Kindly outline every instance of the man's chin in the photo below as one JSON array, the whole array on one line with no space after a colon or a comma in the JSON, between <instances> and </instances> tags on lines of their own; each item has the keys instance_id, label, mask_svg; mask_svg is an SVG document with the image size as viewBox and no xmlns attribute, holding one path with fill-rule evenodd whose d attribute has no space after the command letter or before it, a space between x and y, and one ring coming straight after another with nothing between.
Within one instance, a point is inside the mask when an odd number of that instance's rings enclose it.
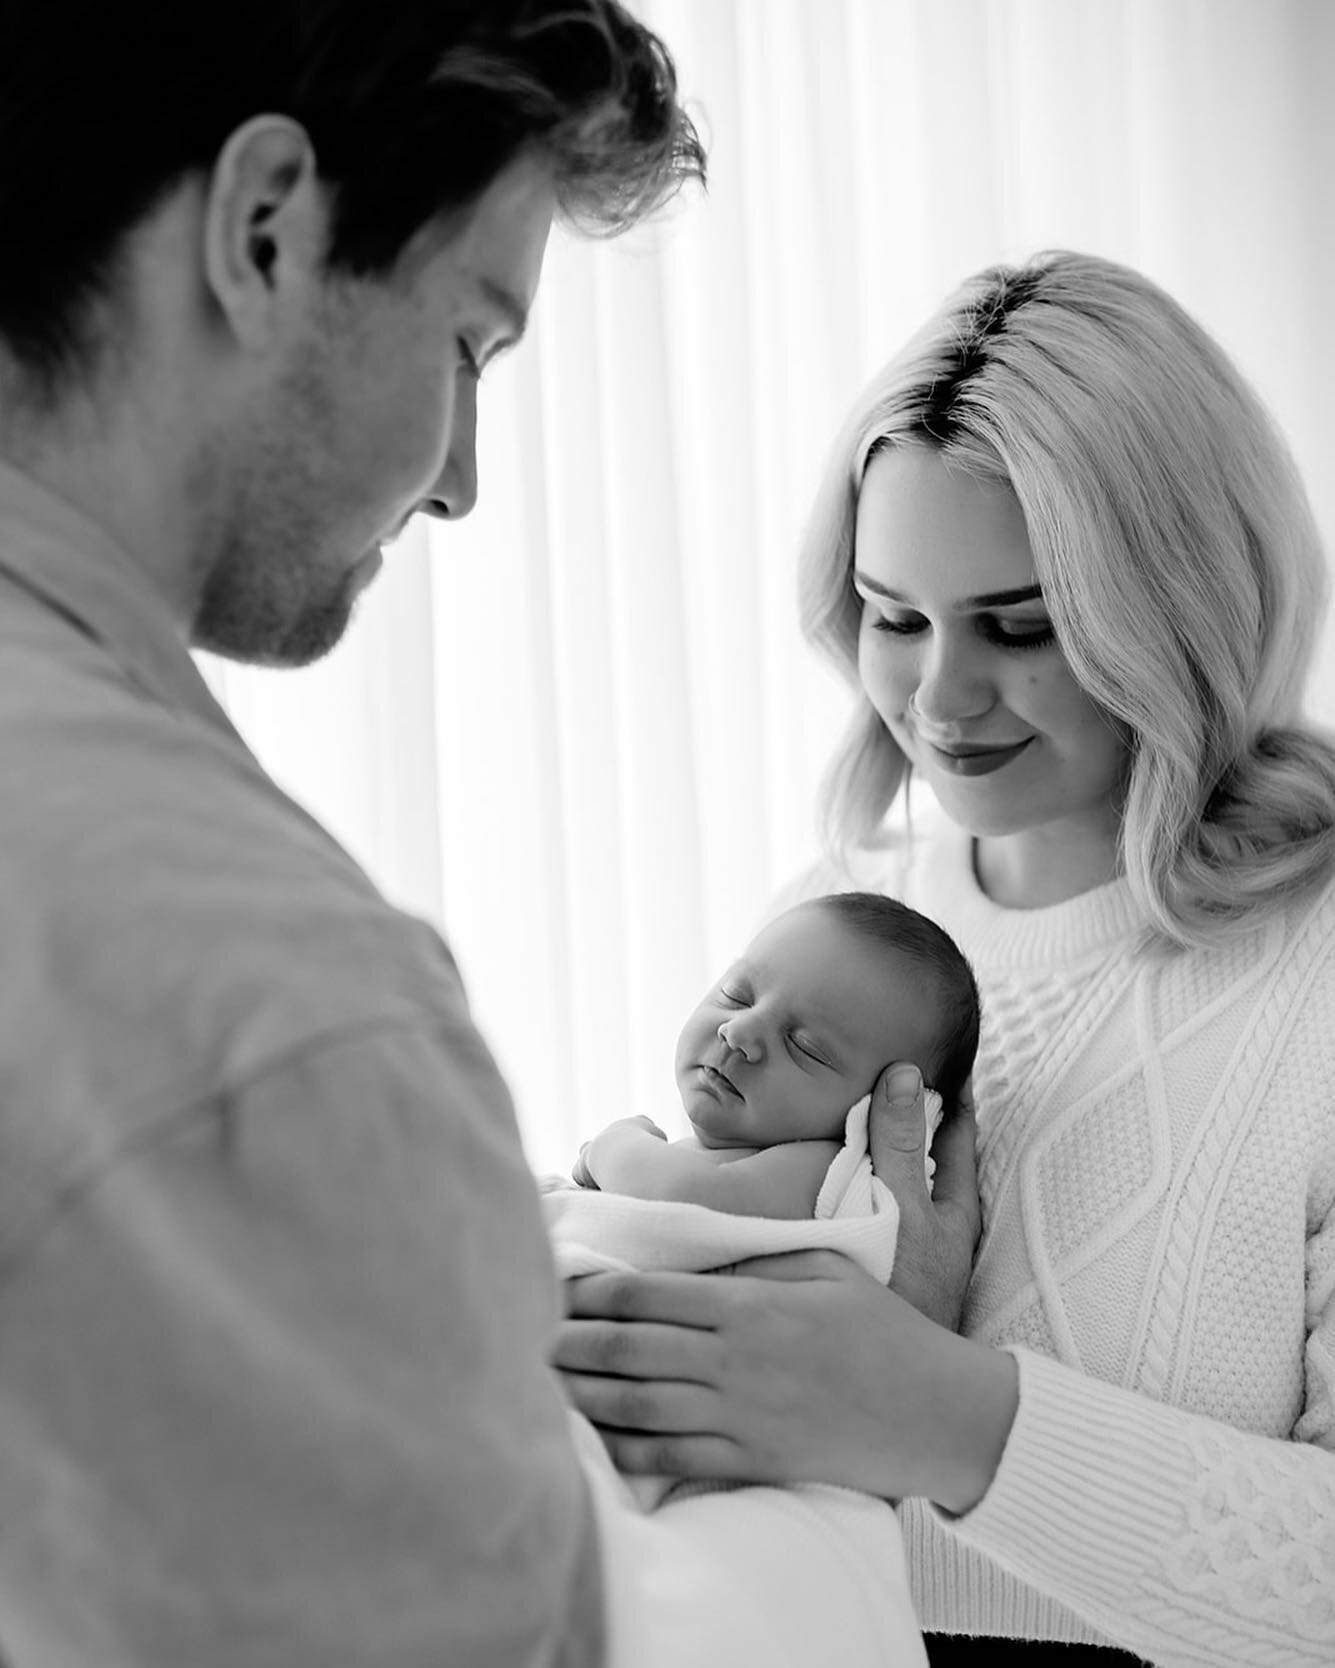
<instances>
[{"instance_id":1,"label":"man's chin","mask_svg":"<svg viewBox=\"0 0 1335 1668\"><path fill-rule=\"evenodd\" d=\"M315 663L324 658L339 642L346 631L349 615L334 629L313 630L305 623L276 640L265 636L247 634L215 636L197 632L192 641L192 647L237 663L272 669L298 669Z\"/></svg>"},{"instance_id":2,"label":"man's chin","mask_svg":"<svg viewBox=\"0 0 1335 1668\"><path fill-rule=\"evenodd\" d=\"M366 588L379 573L384 564L383 547L378 544L373 546L357 563L352 571L352 588L358 592Z\"/></svg>"},{"instance_id":3,"label":"man's chin","mask_svg":"<svg viewBox=\"0 0 1335 1668\"><path fill-rule=\"evenodd\" d=\"M282 619L271 610L240 607L202 608L192 633L191 646L232 661L264 667L294 669L310 665L326 656L341 641L349 626L360 591L375 573L374 567L358 585L351 582L361 568L360 562L338 595Z\"/></svg>"}]
</instances>

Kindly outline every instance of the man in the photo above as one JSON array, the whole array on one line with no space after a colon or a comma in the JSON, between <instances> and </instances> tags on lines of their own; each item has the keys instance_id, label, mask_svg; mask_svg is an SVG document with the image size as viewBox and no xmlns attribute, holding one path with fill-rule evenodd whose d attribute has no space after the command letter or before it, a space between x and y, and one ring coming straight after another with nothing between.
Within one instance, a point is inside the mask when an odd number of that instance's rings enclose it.
<instances>
[{"instance_id":1,"label":"man","mask_svg":"<svg viewBox=\"0 0 1335 1668\"><path fill-rule=\"evenodd\" d=\"M523 334L553 214L610 231L636 220L704 167L665 49L612 0L235 0L225 8L95 0L0 0L0 991L0 1655L14 1668L218 1668L591 1663L600 1657L599 1547L547 1354L556 1318L551 1264L509 1102L439 938L391 909L345 854L267 779L205 690L187 646L274 664L305 663L331 647L406 517L466 515L474 500L475 384L482 366Z\"/></svg>"}]
</instances>

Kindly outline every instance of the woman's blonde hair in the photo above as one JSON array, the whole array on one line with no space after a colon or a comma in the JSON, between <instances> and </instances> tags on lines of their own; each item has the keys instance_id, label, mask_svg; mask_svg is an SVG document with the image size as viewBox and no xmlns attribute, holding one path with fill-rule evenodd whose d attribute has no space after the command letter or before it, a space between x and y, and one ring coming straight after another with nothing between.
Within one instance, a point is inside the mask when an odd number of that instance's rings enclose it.
<instances>
[{"instance_id":1,"label":"woman's blonde hair","mask_svg":"<svg viewBox=\"0 0 1335 1668\"><path fill-rule=\"evenodd\" d=\"M824 781L825 836L836 851L874 843L908 765L857 681L860 604L851 582L857 497L869 458L884 446L924 445L976 478L1008 483L1023 508L1036 570L1062 651L1080 685L1131 738L1120 856L1128 879L1158 933L1179 944L1201 943L1329 877L1335 867L1335 744L1303 720L1300 708L1326 597L1326 562L1309 504L1286 444L1259 400L1212 338L1162 289L1129 268L1094 257L1056 250L1019 267L994 266L969 279L864 390L836 441L802 544L800 582L803 631L857 689L857 711Z\"/></svg>"}]
</instances>

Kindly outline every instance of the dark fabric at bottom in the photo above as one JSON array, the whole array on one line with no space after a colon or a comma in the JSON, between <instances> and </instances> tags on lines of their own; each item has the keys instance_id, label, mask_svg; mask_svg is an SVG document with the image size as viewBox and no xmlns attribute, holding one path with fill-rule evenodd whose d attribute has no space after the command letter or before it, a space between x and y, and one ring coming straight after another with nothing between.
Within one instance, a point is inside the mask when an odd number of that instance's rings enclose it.
<instances>
[{"instance_id":1,"label":"dark fabric at bottom","mask_svg":"<svg viewBox=\"0 0 1335 1668\"><path fill-rule=\"evenodd\" d=\"M923 1637L931 1668L1000 1668L1014 1661L1030 1668L1120 1668L1143 1668L1142 1659L1120 1649L1093 1645L928 1633Z\"/></svg>"}]
</instances>

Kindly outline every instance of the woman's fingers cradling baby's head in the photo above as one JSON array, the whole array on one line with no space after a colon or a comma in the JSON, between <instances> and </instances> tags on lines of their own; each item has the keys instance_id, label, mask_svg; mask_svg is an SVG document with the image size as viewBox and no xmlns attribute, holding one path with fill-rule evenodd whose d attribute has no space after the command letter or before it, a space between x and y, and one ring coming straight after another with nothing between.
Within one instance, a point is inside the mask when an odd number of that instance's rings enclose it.
<instances>
[{"instance_id":1,"label":"woman's fingers cradling baby's head","mask_svg":"<svg viewBox=\"0 0 1335 1668\"><path fill-rule=\"evenodd\" d=\"M925 1093L920 1072L912 1063L896 1062L883 1071L874 1089L869 1116L868 1140L874 1173L893 1193L901 1215L891 1287L922 1312L952 1330L957 1330L981 1224L975 1153L975 1124L971 1092L966 1085L954 1104L947 1107L931 1147L936 1169L933 1192L928 1190L925 1162L928 1134Z\"/></svg>"}]
</instances>

